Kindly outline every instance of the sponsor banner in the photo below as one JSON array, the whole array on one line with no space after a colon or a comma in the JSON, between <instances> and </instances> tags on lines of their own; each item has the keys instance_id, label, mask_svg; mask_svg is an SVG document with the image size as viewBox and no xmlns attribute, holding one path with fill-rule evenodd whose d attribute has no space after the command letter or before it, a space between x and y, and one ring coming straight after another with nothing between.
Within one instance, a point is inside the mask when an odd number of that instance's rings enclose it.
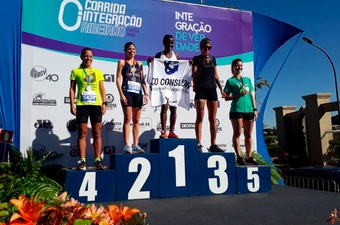
<instances>
[{"instance_id":1,"label":"sponsor banner","mask_svg":"<svg viewBox=\"0 0 340 225\"><path fill-rule=\"evenodd\" d=\"M190 58L199 53L199 41L206 36L213 40L214 50L214 56L218 58L253 52L252 33L252 16L251 12L227 9L206 7L195 5L156 1L143 0L137 1L127 0L101 1L79 0L48 1L42 0L23 0L23 43L53 49L70 53L79 53L79 46L90 46L100 50L100 57L119 58L123 57L123 46L128 40L135 43L140 57L152 56L162 48L162 38L164 34L172 34L175 39L174 50L183 58Z\"/></svg>"},{"instance_id":2,"label":"sponsor banner","mask_svg":"<svg viewBox=\"0 0 340 225\"><path fill-rule=\"evenodd\" d=\"M21 96L21 127L20 142L23 153L29 146L34 148L36 156L43 155L50 151L53 159L50 163L62 164L66 167L75 167L78 161L77 128L75 118L70 112L69 87L71 70L81 63L79 56L82 47L92 47L94 56L93 67L101 70L104 74L107 103L107 111L102 121L103 154L104 164L109 164L108 154L122 153L124 145L123 136L123 114L116 82L117 59L124 59L123 44L130 41L136 43L137 59L142 61L144 73L148 75L147 57L153 56L163 49L162 41L164 34L172 34L175 39L174 51L179 54L180 58L186 60L200 54L199 41L204 37L211 38L213 47L210 53L217 58L217 69L223 85L231 75L230 64L233 58L240 57L244 62L244 75L254 80L252 32L252 16L250 12L198 6L194 5L144 0L137 1L127 0L92 1L78 0L60 0L56 1L34 0L23 0L23 20ZM150 103L143 107L140 122L139 144L146 152L150 151L150 140L159 137L161 128L160 123L160 107L151 107ZM182 138L194 138L196 114L194 99L195 94L189 86L189 97L186 103L186 109L178 106L175 133ZM217 117L217 144L229 152L233 152L232 141L232 129L229 117L230 102L222 100L218 90L219 102ZM202 143L207 149L210 145L210 133L207 108L203 123ZM87 140L87 157L90 164L93 157L91 127L89 122ZM169 129L170 112L168 112L167 129ZM130 130L130 144L132 144L132 124ZM256 149L256 136L254 132L254 149Z\"/></svg>"}]
</instances>

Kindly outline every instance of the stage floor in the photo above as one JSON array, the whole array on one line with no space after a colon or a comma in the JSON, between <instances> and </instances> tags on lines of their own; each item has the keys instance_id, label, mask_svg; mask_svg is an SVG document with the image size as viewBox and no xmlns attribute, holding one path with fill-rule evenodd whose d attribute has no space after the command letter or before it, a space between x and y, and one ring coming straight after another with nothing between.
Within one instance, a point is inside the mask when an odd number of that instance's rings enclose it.
<instances>
[{"instance_id":1,"label":"stage floor","mask_svg":"<svg viewBox=\"0 0 340 225\"><path fill-rule=\"evenodd\" d=\"M223 195L187 197L159 199L124 201L123 204L131 208L138 208L143 212L147 212L146 224L153 225L180 225L184 224L189 225L303 225L311 225L330 224L325 222L326 219L334 208L340 209L340 194L320 191L302 189L277 185L272 185L272 192L264 193ZM113 204L120 204L120 202L116 202ZM109 205L107 203L102 205Z\"/></svg>"}]
</instances>

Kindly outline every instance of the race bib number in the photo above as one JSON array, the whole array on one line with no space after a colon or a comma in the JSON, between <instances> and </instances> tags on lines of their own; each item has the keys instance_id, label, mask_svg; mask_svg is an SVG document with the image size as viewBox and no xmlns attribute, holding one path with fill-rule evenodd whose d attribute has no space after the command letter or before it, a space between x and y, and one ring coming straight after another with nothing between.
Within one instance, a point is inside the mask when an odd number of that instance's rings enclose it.
<instances>
[{"instance_id":1,"label":"race bib number","mask_svg":"<svg viewBox=\"0 0 340 225\"><path fill-rule=\"evenodd\" d=\"M81 98L83 103L95 103L96 101L96 93L91 91L89 92L90 91L86 91L82 92Z\"/></svg>"},{"instance_id":2,"label":"race bib number","mask_svg":"<svg viewBox=\"0 0 340 225\"><path fill-rule=\"evenodd\" d=\"M138 93L136 94L140 93L141 88L141 84L138 82L132 81L128 81L127 86L127 92L134 93Z\"/></svg>"}]
</instances>

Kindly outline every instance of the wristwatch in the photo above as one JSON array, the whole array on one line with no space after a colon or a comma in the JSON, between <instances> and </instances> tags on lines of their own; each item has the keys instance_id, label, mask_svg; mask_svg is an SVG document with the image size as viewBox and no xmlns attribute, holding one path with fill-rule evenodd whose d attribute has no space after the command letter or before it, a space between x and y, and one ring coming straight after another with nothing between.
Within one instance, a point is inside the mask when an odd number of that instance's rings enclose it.
<instances>
[{"instance_id":1,"label":"wristwatch","mask_svg":"<svg viewBox=\"0 0 340 225\"><path fill-rule=\"evenodd\" d=\"M101 105L106 105L107 107L107 102L106 101L101 103L103 104Z\"/></svg>"}]
</instances>

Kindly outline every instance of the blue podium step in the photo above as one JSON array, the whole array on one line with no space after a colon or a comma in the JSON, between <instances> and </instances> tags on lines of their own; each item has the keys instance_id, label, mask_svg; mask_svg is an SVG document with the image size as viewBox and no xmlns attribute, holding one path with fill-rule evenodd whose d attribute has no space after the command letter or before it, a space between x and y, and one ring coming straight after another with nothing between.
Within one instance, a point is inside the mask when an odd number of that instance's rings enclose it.
<instances>
[{"instance_id":1,"label":"blue podium step","mask_svg":"<svg viewBox=\"0 0 340 225\"><path fill-rule=\"evenodd\" d=\"M197 144L197 139L154 139L150 141L150 153L146 154L111 154L109 170L90 170L84 171L70 170L66 170L66 191L74 198L84 203L105 202L158 198L165 198L204 195L242 194L247 193L267 192L271 190L270 171L269 166L235 166L235 153L198 153Z\"/></svg>"}]
</instances>

